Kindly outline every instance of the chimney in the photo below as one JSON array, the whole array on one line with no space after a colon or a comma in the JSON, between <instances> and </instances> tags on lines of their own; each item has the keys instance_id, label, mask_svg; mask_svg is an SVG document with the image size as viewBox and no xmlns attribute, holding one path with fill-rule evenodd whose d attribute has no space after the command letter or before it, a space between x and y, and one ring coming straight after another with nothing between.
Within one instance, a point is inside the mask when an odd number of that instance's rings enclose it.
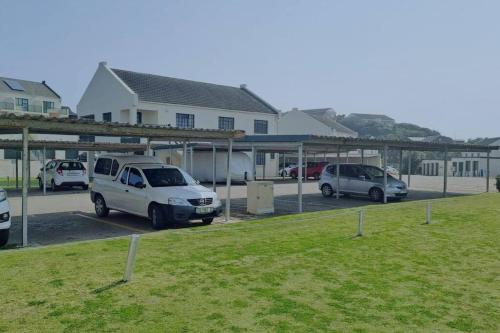
<instances>
[{"instance_id":1,"label":"chimney","mask_svg":"<svg viewBox=\"0 0 500 333\"><path fill-rule=\"evenodd\" d=\"M246 89L247 87L247 85L245 84L240 84L240 88L242 89Z\"/></svg>"},{"instance_id":2,"label":"chimney","mask_svg":"<svg viewBox=\"0 0 500 333\"><path fill-rule=\"evenodd\" d=\"M99 66L107 66L107 62L105 61L101 61L100 63L99 61Z\"/></svg>"}]
</instances>

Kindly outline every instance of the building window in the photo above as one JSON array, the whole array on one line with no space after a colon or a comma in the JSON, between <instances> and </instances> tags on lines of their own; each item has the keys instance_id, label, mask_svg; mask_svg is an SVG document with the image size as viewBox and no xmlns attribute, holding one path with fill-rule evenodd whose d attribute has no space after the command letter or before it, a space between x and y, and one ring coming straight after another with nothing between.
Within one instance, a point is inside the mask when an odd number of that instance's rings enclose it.
<instances>
[{"instance_id":1,"label":"building window","mask_svg":"<svg viewBox=\"0 0 500 333\"><path fill-rule=\"evenodd\" d=\"M88 114L90 115L81 116L80 119L95 120L95 116L92 114Z\"/></svg>"},{"instance_id":2,"label":"building window","mask_svg":"<svg viewBox=\"0 0 500 333\"><path fill-rule=\"evenodd\" d=\"M28 99L22 98L16 98L16 109L23 111L28 111L29 107L28 106Z\"/></svg>"},{"instance_id":3,"label":"building window","mask_svg":"<svg viewBox=\"0 0 500 333\"><path fill-rule=\"evenodd\" d=\"M138 124L142 124L142 112L139 111L135 114L137 114L136 119L136 123Z\"/></svg>"},{"instance_id":4,"label":"building window","mask_svg":"<svg viewBox=\"0 0 500 333\"><path fill-rule=\"evenodd\" d=\"M21 151L20 150L12 149L5 149L4 152L4 159L21 159L22 157Z\"/></svg>"},{"instance_id":5,"label":"building window","mask_svg":"<svg viewBox=\"0 0 500 333\"><path fill-rule=\"evenodd\" d=\"M266 120L254 120L254 133L257 134L268 134L268 121Z\"/></svg>"},{"instance_id":6,"label":"building window","mask_svg":"<svg viewBox=\"0 0 500 333\"><path fill-rule=\"evenodd\" d=\"M65 151L65 159L74 160L78 159L78 153L79 153L77 149L69 149Z\"/></svg>"},{"instance_id":7,"label":"building window","mask_svg":"<svg viewBox=\"0 0 500 333\"><path fill-rule=\"evenodd\" d=\"M219 129L224 130L234 130L234 118L232 117L219 117Z\"/></svg>"},{"instance_id":8,"label":"building window","mask_svg":"<svg viewBox=\"0 0 500 333\"><path fill-rule=\"evenodd\" d=\"M54 109L54 102L47 101L43 101L43 113L47 113L50 110Z\"/></svg>"},{"instance_id":9,"label":"building window","mask_svg":"<svg viewBox=\"0 0 500 333\"><path fill-rule=\"evenodd\" d=\"M261 165L259 166L265 165L265 153L263 152L257 152L256 157L256 165Z\"/></svg>"},{"instance_id":10,"label":"building window","mask_svg":"<svg viewBox=\"0 0 500 333\"><path fill-rule=\"evenodd\" d=\"M80 135L79 138L79 142L95 142L95 136L89 135Z\"/></svg>"},{"instance_id":11,"label":"building window","mask_svg":"<svg viewBox=\"0 0 500 333\"><path fill-rule=\"evenodd\" d=\"M140 142L140 137L121 137L120 140L121 143L127 143L131 144L131 143L135 144L139 144Z\"/></svg>"},{"instance_id":12,"label":"building window","mask_svg":"<svg viewBox=\"0 0 500 333\"><path fill-rule=\"evenodd\" d=\"M176 126L179 128L194 128L194 116L193 114L189 114L177 113L176 116Z\"/></svg>"},{"instance_id":13,"label":"building window","mask_svg":"<svg viewBox=\"0 0 500 333\"><path fill-rule=\"evenodd\" d=\"M103 122L111 122L112 120L112 114L111 112L107 112L102 114L102 118Z\"/></svg>"}]
</instances>

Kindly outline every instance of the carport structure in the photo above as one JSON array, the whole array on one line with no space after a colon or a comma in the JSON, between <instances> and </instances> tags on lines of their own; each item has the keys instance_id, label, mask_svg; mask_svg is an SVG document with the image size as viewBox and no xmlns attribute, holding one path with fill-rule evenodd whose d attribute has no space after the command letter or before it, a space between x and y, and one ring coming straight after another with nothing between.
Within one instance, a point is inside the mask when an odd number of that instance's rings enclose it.
<instances>
[{"instance_id":1,"label":"carport structure","mask_svg":"<svg viewBox=\"0 0 500 333\"><path fill-rule=\"evenodd\" d=\"M443 196L447 196L448 176L448 153L479 152L487 153L486 188L486 192L489 192L490 164L490 152L499 148L497 147L455 143L435 143L399 140L387 140L341 137L332 137L309 135L251 135L234 141L233 146L235 150L251 152L253 169L253 175L255 176L256 152L275 153L283 153L296 154L298 158L298 175L302 174L302 164L309 154L336 154L336 161L340 160L341 153L357 150L361 150L361 160L363 164L365 150L377 150L382 151L383 169L386 170L382 188L387 189L387 162L389 150L399 151L399 165L403 165L403 155L407 153L408 165L408 185L410 185L411 169L411 152L423 152L427 151L444 153L444 163ZM303 212L302 195L302 177L297 178L298 187L297 191L298 197L298 212ZM337 185L336 198L340 199L340 178L339 166L337 162ZM198 145L199 149L209 149L210 146ZM214 145L212 149L224 149L224 147ZM387 203L386 191L384 191L384 203ZM402 176L400 172L400 180Z\"/></svg>"},{"instance_id":2,"label":"carport structure","mask_svg":"<svg viewBox=\"0 0 500 333\"><path fill-rule=\"evenodd\" d=\"M41 116L6 114L0 114L0 134L22 134L22 141L17 140L3 140L2 147L7 148L22 147L22 246L28 246L28 203L29 171L28 158L30 149L58 148L63 149L76 149L90 151L126 151L131 152L145 150L149 152L152 141L169 141L182 142L186 153L188 141L206 142L223 144L228 152L227 165L230 169L233 139L244 137L244 131L234 130L184 129L167 126L147 125L134 125L119 123L98 122L85 119L53 118ZM30 142L29 134L83 135L87 135L103 137L137 137L147 139L147 144L143 145L110 143L57 142L46 142L38 141ZM228 171L227 184L228 188L226 202L226 220L230 215L230 195L231 173ZM89 159L89 164L93 163Z\"/></svg>"}]
</instances>

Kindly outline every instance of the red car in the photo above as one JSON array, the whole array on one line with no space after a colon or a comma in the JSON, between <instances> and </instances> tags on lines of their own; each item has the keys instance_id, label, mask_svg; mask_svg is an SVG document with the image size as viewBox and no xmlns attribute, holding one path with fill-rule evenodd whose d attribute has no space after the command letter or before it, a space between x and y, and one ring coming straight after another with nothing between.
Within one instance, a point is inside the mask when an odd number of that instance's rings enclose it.
<instances>
[{"instance_id":1,"label":"red car","mask_svg":"<svg viewBox=\"0 0 500 333\"><path fill-rule=\"evenodd\" d=\"M329 162L307 162L307 167L303 166L302 171L302 175L304 176L307 168L307 174L305 178L314 178L315 180L319 180L321 174L323 169L328 163ZM291 169L289 173L289 174L292 178L296 179L298 175L298 167L294 167L296 168Z\"/></svg>"}]
</instances>

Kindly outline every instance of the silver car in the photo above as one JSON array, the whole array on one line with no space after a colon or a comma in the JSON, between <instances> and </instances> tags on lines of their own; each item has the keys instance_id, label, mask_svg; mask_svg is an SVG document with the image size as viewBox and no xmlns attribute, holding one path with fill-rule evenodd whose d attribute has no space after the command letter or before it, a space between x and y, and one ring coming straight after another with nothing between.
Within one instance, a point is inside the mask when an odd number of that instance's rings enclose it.
<instances>
[{"instance_id":1,"label":"silver car","mask_svg":"<svg viewBox=\"0 0 500 333\"><path fill-rule=\"evenodd\" d=\"M339 192L346 196L351 195L358 195L367 196L374 201L383 201L384 195L384 170L375 166L356 164L339 164L340 174L340 181ZM319 188L325 197L331 196L336 193L337 181L336 173L337 165L329 164L323 170L319 182ZM406 197L408 193L406 184L399 180L388 174L387 177L387 199L400 200Z\"/></svg>"}]
</instances>

